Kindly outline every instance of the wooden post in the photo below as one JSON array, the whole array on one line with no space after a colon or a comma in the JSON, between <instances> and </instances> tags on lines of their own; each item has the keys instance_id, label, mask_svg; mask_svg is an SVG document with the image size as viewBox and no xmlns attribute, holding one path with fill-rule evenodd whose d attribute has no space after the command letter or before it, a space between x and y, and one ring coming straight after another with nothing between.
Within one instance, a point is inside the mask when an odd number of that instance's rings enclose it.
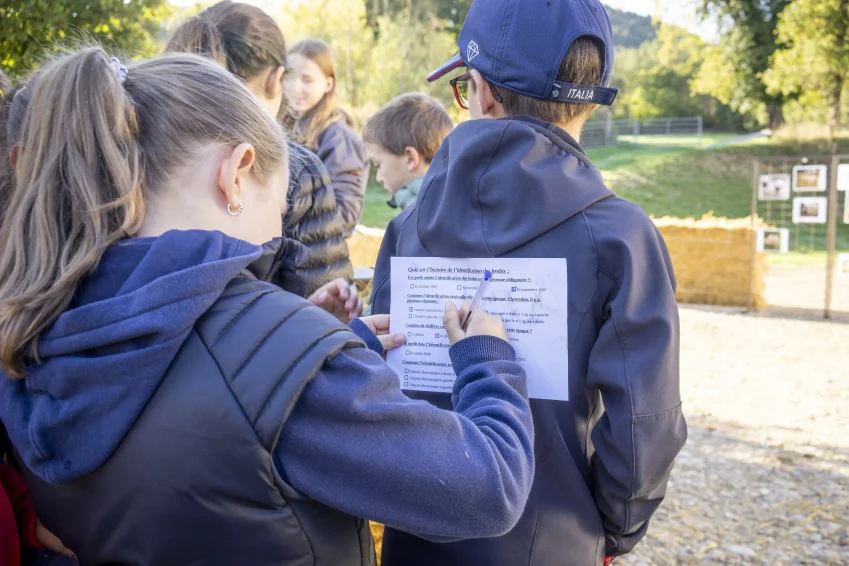
<instances>
[{"instance_id":1,"label":"wooden post","mask_svg":"<svg viewBox=\"0 0 849 566\"><path fill-rule=\"evenodd\" d=\"M833 153L829 172L830 178L828 204L827 247L827 260L824 316L827 320L831 318L831 313L833 289L835 271L836 249L836 236L838 220L839 206L838 181L837 174L839 159L837 155Z\"/></svg>"},{"instance_id":2,"label":"wooden post","mask_svg":"<svg viewBox=\"0 0 849 566\"><path fill-rule=\"evenodd\" d=\"M757 239L756 224L758 208L758 191L760 171L760 162L757 158L754 160L753 183L751 203L752 207L750 222L750 261L749 284L749 295L747 312L751 312L754 308L754 279L757 248Z\"/></svg>"}]
</instances>

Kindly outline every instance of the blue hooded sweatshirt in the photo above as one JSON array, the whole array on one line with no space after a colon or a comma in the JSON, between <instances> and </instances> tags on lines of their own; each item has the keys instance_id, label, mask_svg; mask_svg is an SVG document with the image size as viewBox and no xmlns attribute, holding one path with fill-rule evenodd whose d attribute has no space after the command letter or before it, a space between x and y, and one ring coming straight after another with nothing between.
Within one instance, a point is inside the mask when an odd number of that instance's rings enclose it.
<instances>
[{"instance_id":1,"label":"blue hooded sweatshirt","mask_svg":"<svg viewBox=\"0 0 849 566\"><path fill-rule=\"evenodd\" d=\"M579 145L559 127L529 118L469 121L458 126L444 141L427 173L416 205L400 214L389 225L377 263L372 303L376 314L390 311L390 257L445 257L566 258L568 267L569 401L531 400L536 430L536 477L524 515L512 532L499 538L435 545L407 534L391 531L385 534L383 556L385 566L486 564L490 566L600 564L604 556L628 553L645 533L651 516L663 499L673 462L687 438L679 391L679 329L673 270L665 244L655 226L638 207L613 195ZM446 407L445 395L408 393Z\"/></svg>"},{"instance_id":2,"label":"blue hooded sweatshirt","mask_svg":"<svg viewBox=\"0 0 849 566\"><path fill-rule=\"evenodd\" d=\"M520 516L533 479L532 424L526 397L525 377L508 342L491 337L472 337L456 344L451 353L458 374L454 411L441 411L428 404L411 400L400 391L398 378L383 361L381 344L360 320L351 327L371 347L346 350L332 358L305 388L286 423L274 454L278 470L291 486L314 500L356 516L373 519L435 539L487 536L507 532ZM0 416L24 464L41 479L54 484L70 483L97 470L115 451L144 410L198 319L215 303L228 284L248 267L269 260L286 272L296 269L303 247L286 239L269 244L276 254L217 232L173 231L156 238L127 239L107 249L95 271L81 283L71 305L39 340L41 364L31 364L26 380L10 380L0 373Z\"/></svg>"}]
</instances>

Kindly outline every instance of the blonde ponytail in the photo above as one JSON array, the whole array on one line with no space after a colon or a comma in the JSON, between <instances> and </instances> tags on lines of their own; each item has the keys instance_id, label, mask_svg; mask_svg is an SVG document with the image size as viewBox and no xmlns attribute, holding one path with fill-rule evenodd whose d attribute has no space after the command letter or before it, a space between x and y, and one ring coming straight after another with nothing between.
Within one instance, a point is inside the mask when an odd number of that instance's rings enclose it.
<instances>
[{"instance_id":1,"label":"blonde ponytail","mask_svg":"<svg viewBox=\"0 0 849 566\"><path fill-rule=\"evenodd\" d=\"M95 268L107 247L139 230L144 217L140 150L137 142L138 126L133 105L123 88L107 54L99 48L90 48L50 63L40 71L23 125L15 189L10 197L0 228L0 362L9 377L23 378L27 359L37 359L37 339L69 305L80 281Z\"/></svg>"}]
</instances>

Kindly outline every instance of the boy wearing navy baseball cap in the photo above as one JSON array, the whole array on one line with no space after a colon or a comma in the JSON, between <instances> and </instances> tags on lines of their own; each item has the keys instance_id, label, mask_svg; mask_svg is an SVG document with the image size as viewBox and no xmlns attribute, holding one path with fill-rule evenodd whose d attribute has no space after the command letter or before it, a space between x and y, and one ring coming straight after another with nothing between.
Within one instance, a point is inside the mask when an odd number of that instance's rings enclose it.
<instances>
[{"instance_id":1,"label":"boy wearing navy baseball cap","mask_svg":"<svg viewBox=\"0 0 849 566\"><path fill-rule=\"evenodd\" d=\"M372 300L375 314L389 312L391 256L483 258L566 258L567 266L569 366L561 370L569 388L569 401L530 400L534 416L536 468L534 484L522 517L512 530L492 539L436 543L388 528L383 540L384 566L532 566L599 565L632 550L648 529L649 521L665 495L668 478L687 433L679 392L679 327L673 270L665 243L651 220L637 206L615 196L578 143L586 118L600 105L612 105L618 92L609 86L614 56L611 22L599 0L475 0L459 36L460 54L432 74L429 81L459 73L450 81L458 101L476 119L460 124L442 143L423 182L418 201L390 224L377 262ZM450 409L451 399L447 394L407 393ZM458 504L473 504L458 494Z\"/></svg>"}]
</instances>

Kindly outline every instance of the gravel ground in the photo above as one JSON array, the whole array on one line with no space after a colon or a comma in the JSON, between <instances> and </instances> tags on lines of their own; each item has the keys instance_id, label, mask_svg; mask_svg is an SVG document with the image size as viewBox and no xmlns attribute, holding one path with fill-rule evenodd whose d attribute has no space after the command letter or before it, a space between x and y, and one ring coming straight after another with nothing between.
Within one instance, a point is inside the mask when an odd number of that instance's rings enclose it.
<instances>
[{"instance_id":1,"label":"gravel ground","mask_svg":"<svg viewBox=\"0 0 849 566\"><path fill-rule=\"evenodd\" d=\"M641 565L692 564L732 564L780 565L789 564L849 565L849 325L751 316L683 307L682 312L682 394L691 436L675 466L666 500L655 516L646 539L621 563Z\"/></svg>"}]
</instances>

